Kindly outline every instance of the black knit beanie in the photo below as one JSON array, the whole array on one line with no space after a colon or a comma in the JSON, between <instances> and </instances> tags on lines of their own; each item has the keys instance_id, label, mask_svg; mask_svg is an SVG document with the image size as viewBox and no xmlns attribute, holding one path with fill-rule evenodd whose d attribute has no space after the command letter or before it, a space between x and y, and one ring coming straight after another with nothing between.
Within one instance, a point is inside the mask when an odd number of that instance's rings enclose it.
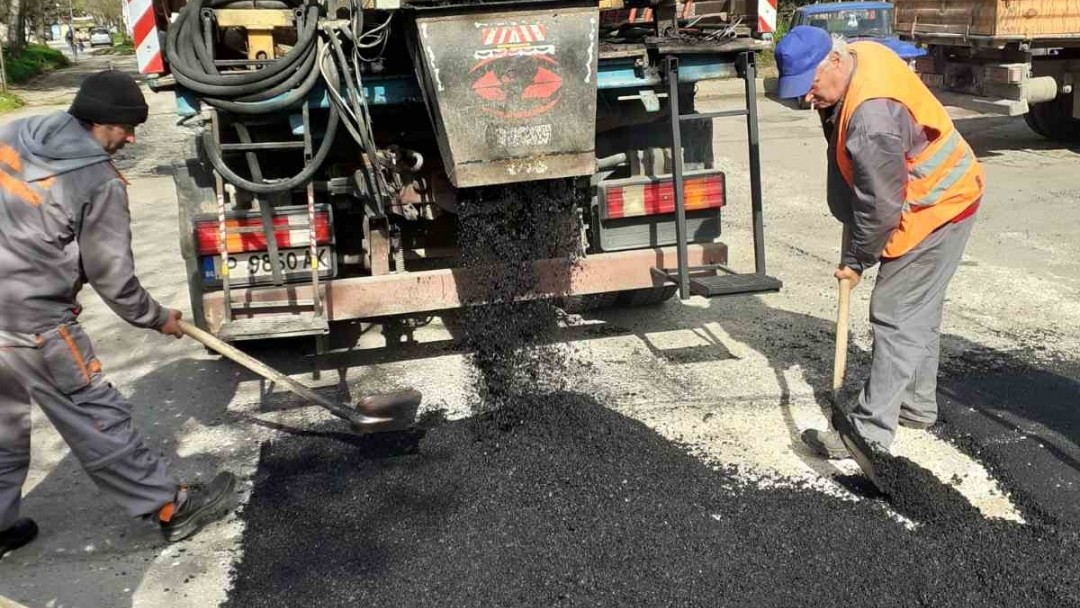
<instances>
[{"instance_id":1,"label":"black knit beanie","mask_svg":"<svg viewBox=\"0 0 1080 608\"><path fill-rule=\"evenodd\" d=\"M106 70L87 77L82 83L67 113L87 123L104 124L136 125L146 122L148 115L148 107L138 84L126 73L115 70Z\"/></svg>"}]
</instances>

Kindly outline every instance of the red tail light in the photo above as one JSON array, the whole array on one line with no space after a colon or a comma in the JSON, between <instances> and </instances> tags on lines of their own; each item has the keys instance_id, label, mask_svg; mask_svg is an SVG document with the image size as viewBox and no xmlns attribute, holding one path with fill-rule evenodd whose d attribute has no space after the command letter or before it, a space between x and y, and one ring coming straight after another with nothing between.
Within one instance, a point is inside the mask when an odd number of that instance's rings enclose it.
<instances>
[{"instance_id":1,"label":"red tail light","mask_svg":"<svg viewBox=\"0 0 1080 608\"><path fill-rule=\"evenodd\" d=\"M266 236L262 229L262 220L257 214L251 217L231 218L226 219L226 227L230 230L226 238L226 247L229 253L237 253L259 251L267 251L268 245ZM277 213L272 219L274 237L279 248L293 248L310 246L307 224L307 213ZM217 220L202 219L195 222L196 247L199 255L207 255L220 254L220 240L219 225ZM331 242L330 218L328 211L318 211L315 215L315 228L316 244L323 245ZM254 228L259 230L237 233L231 231L240 228Z\"/></svg>"},{"instance_id":2,"label":"red tail light","mask_svg":"<svg viewBox=\"0 0 1080 608\"><path fill-rule=\"evenodd\" d=\"M605 218L612 219L673 213L675 212L675 202L673 182L671 178L663 178L649 183L620 186L609 186L605 188L604 203ZM688 178L684 180L684 197L686 210L690 211L715 208L721 208L725 203L725 193L724 174Z\"/></svg>"}]
</instances>

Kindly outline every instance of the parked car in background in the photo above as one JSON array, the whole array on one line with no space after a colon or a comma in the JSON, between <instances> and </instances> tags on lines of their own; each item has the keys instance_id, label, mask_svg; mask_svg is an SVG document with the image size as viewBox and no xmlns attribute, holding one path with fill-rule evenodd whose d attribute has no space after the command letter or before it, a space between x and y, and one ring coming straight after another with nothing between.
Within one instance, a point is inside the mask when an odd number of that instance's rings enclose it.
<instances>
[{"instance_id":1,"label":"parked car in background","mask_svg":"<svg viewBox=\"0 0 1080 608\"><path fill-rule=\"evenodd\" d=\"M90 32L90 38L89 40L91 47L102 45L103 46L112 46L112 37L107 27L93 27Z\"/></svg>"},{"instance_id":2,"label":"parked car in background","mask_svg":"<svg viewBox=\"0 0 1080 608\"><path fill-rule=\"evenodd\" d=\"M916 58L926 55L927 51L913 44L901 40L892 30L894 7L890 2L831 2L804 6L797 9L792 18L791 27L806 25L818 27L832 34L840 34L850 41L875 40L891 48L898 56L912 64Z\"/></svg>"}]
</instances>

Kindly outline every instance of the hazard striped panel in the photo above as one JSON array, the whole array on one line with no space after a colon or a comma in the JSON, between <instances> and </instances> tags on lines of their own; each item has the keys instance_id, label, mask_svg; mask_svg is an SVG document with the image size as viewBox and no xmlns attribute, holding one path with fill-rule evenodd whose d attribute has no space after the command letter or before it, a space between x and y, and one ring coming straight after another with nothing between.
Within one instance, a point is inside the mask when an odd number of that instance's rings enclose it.
<instances>
[{"instance_id":1,"label":"hazard striped panel","mask_svg":"<svg viewBox=\"0 0 1080 608\"><path fill-rule=\"evenodd\" d=\"M481 39L483 44L487 46L500 46L526 44L545 41L547 35L545 26L541 24L531 25L501 26L481 29Z\"/></svg>"},{"instance_id":2,"label":"hazard striped panel","mask_svg":"<svg viewBox=\"0 0 1080 608\"><path fill-rule=\"evenodd\" d=\"M132 38L134 42L139 69L142 74L161 74L166 72L161 50L161 44L154 11L153 0L126 0Z\"/></svg>"},{"instance_id":3,"label":"hazard striped panel","mask_svg":"<svg viewBox=\"0 0 1080 608\"><path fill-rule=\"evenodd\" d=\"M776 32L777 10L777 6L778 0L757 0L758 12L758 35L771 35Z\"/></svg>"},{"instance_id":4,"label":"hazard striped panel","mask_svg":"<svg viewBox=\"0 0 1080 608\"><path fill-rule=\"evenodd\" d=\"M615 219L675 213L674 187L671 178L667 178L639 184L615 185L604 187L603 205L601 211L604 219ZM712 175L693 177L684 179L684 193L685 207L687 211L720 208L725 204L725 181L723 172Z\"/></svg>"},{"instance_id":5,"label":"hazard striped panel","mask_svg":"<svg viewBox=\"0 0 1080 608\"><path fill-rule=\"evenodd\" d=\"M262 231L262 220L257 214L247 217L226 219L226 227L229 232L226 239L226 247L229 253L259 252L268 250L266 235ZM277 248L290 248L305 247L310 245L306 213L275 214L272 220ZM216 218L195 221L196 247L199 255L211 255L220 254L218 224ZM330 218L328 211L320 211L315 214L316 241L318 245L331 244ZM256 229L249 232L231 232L238 229Z\"/></svg>"}]
</instances>

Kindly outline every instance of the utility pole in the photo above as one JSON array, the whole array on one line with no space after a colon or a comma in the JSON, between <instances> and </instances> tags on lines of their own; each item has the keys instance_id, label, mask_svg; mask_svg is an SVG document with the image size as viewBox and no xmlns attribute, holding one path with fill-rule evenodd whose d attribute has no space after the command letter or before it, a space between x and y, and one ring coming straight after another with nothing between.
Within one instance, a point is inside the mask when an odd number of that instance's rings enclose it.
<instances>
[{"instance_id":1,"label":"utility pole","mask_svg":"<svg viewBox=\"0 0 1080 608\"><path fill-rule=\"evenodd\" d=\"M2 46L0 46L0 93L7 93L7 78L6 69L4 61L3 52Z\"/></svg>"}]
</instances>

